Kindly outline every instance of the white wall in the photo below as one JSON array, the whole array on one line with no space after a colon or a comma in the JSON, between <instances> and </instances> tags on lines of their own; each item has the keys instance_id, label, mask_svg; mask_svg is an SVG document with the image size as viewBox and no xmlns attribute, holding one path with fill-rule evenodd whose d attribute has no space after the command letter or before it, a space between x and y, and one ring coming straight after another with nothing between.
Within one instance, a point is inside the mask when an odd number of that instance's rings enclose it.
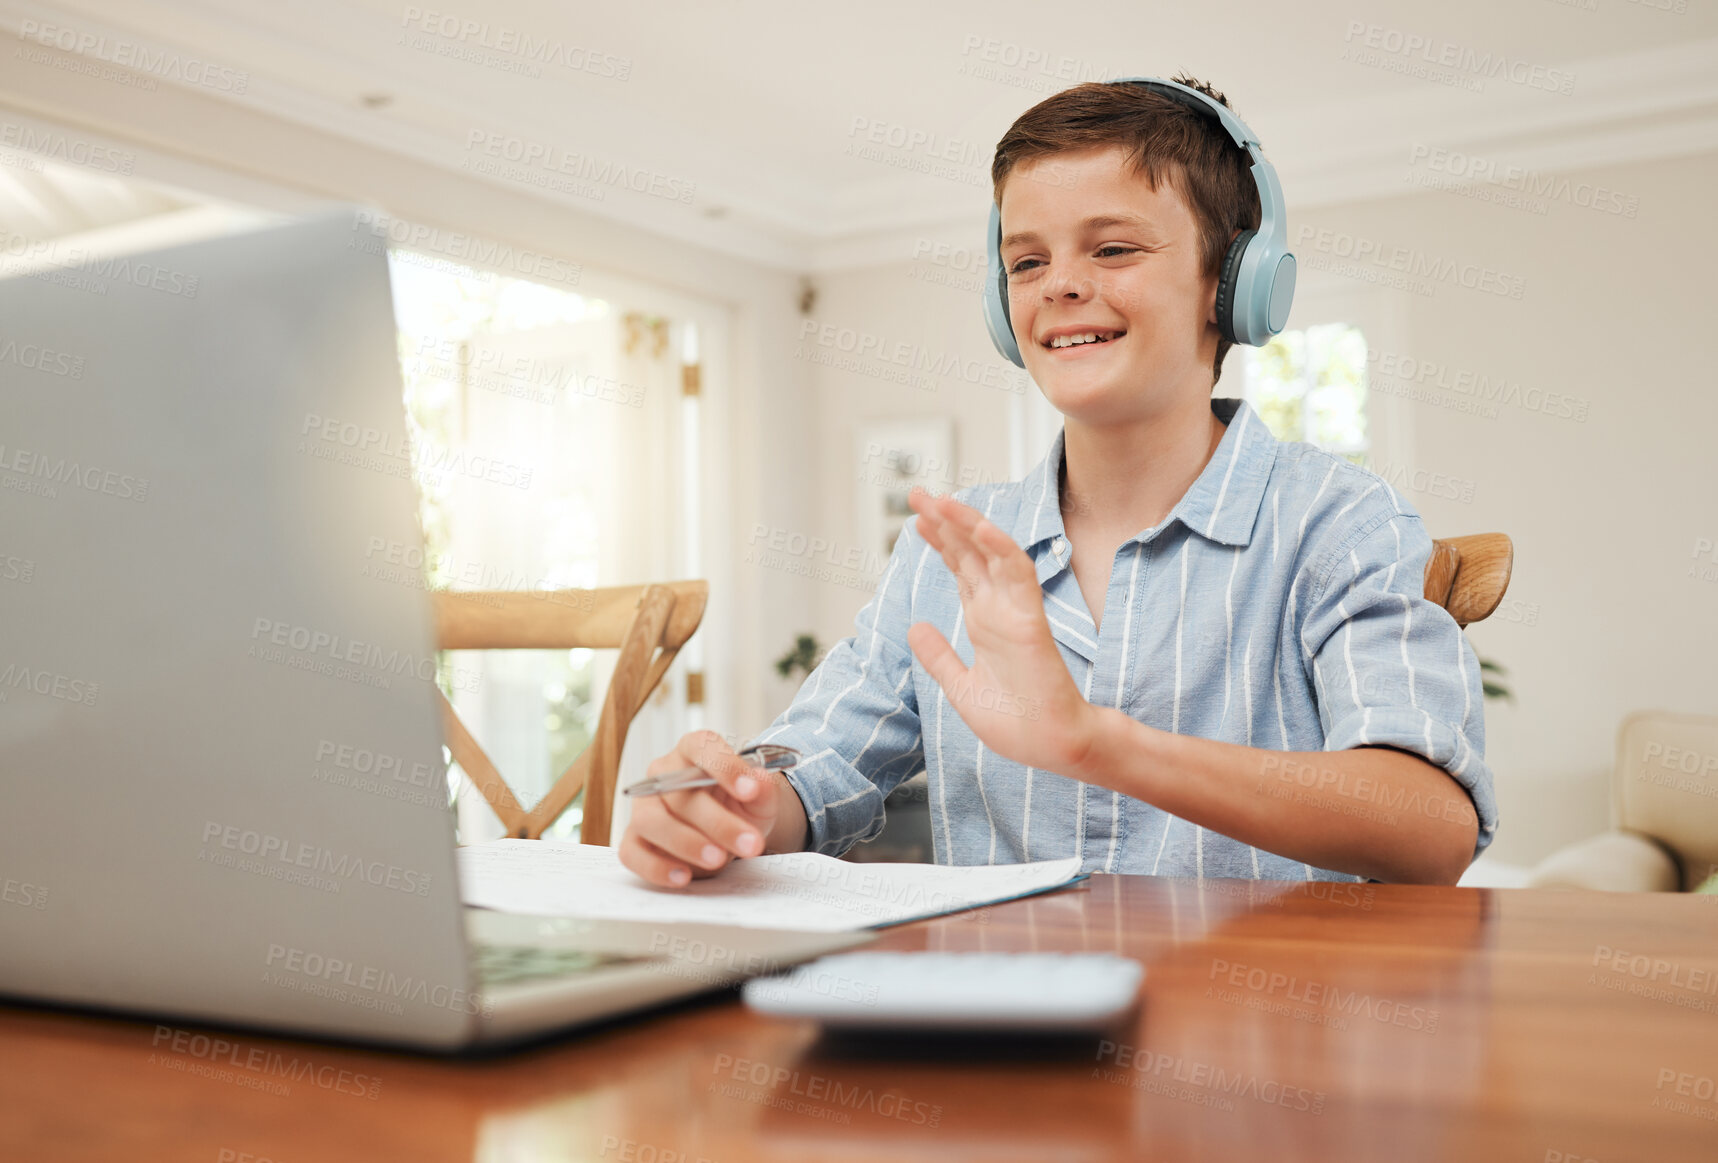
<instances>
[{"instance_id":1,"label":"white wall","mask_svg":"<svg viewBox=\"0 0 1718 1163\"><path fill-rule=\"evenodd\" d=\"M1718 713L1718 582L1688 576L1697 537L1718 541L1718 404L1703 338L1711 333L1712 261L1718 254L1718 226L1706 211L1718 174L1718 153L1569 174L1639 199L1633 220L1555 201L1542 216L1439 192L1290 213L1291 231L1314 228L1313 241L1300 243L1308 302L1346 296L1367 301L1396 353L1516 384L1523 399L1554 390L1589 403L1584 423L1504 405L1492 419L1397 396L1379 402L1407 412L1408 468L1461 482L1405 492L1435 536L1500 530L1516 543L1515 571L1504 610L1469 631L1476 651L1507 666L1516 704L1487 703L1488 757L1495 770L1502 822L1493 855L1522 864L1607 825L1606 784L1617 722L1641 706ZM944 413L957 419L957 459L992 473L1009 468L1006 394L946 381L928 393L820 365L811 377L817 425L818 533L843 545L853 541L853 425L867 419ZM976 306L976 273L927 260L821 277L817 319L997 364ZM1338 246L1335 232L1492 268L1522 281L1520 301L1443 282L1427 297L1310 269L1314 258ZM817 632L826 644L848 634L866 595L828 584L815 596ZM1238 358L1231 358L1217 394L1240 394ZM1467 502L1438 494L1471 487ZM1466 398L1433 385L1447 404ZM1290 325L1319 322L1297 311ZM1322 253L1316 231L1333 231Z\"/></svg>"}]
</instances>

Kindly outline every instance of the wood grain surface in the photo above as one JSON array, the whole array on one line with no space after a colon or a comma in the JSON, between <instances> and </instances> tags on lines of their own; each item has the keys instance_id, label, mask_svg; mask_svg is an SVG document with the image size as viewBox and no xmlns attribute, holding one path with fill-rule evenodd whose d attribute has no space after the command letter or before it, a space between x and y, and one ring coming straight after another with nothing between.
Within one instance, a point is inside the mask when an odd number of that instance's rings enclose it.
<instances>
[{"instance_id":1,"label":"wood grain surface","mask_svg":"<svg viewBox=\"0 0 1718 1163\"><path fill-rule=\"evenodd\" d=\"M1055 894L887 930L874 948L913 950L1105 950L1136 957L1148 966L1138 1014L1107 1037L1052 1043L934 1039L858 1043L822 1037L815 1025L757 1018L724 993L490 1058L452 1060L103 1016L0 1006L0 1158L25 1160L416 1161L618 1160L633 1163L853 1160L1423 1160L1650 1163L1718 1158L1718 898L1174 879L1099 875Z\"/></svg>"}]
</instances>

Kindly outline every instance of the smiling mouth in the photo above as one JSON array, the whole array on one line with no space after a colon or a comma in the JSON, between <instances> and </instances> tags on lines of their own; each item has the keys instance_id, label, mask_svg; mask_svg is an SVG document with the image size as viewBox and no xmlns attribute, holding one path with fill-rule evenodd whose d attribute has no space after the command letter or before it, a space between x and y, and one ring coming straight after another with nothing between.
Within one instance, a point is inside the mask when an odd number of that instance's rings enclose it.
<instances>
[{"instance_id":1,"label":"smiling mouth","mask_svg":"<svg viewBox=\"0 0 1718 1163\"><path fill-rule=\"evenodd\" d=\"M1103 344L1117 339L1126 334L1126 331L1104 330L1095 330L1090 332L1073 335L1058 336L1042 345L1048 348L1058 350L1071 347Z\"/></svg>"}]
</instances>

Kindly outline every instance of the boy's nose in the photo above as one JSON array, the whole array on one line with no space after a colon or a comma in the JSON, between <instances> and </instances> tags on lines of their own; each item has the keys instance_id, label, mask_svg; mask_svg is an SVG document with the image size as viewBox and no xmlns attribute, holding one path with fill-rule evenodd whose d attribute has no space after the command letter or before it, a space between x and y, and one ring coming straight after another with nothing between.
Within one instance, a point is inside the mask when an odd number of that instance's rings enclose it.
<instances>
[{"instance_id":1,"label":"boy's nose","mask_svg":"<svg viewBox=\"0 0 1718 1163\"><path fill-rule=\"evenodd\" d=\"M1051 277L1044 281L1044 293L1047 300L1064 299L1080 299L1090 297L1095 293L1095 282L1088 276L1070 270L1061 272L1052 272Z\"/></svg>"}]
</instances>

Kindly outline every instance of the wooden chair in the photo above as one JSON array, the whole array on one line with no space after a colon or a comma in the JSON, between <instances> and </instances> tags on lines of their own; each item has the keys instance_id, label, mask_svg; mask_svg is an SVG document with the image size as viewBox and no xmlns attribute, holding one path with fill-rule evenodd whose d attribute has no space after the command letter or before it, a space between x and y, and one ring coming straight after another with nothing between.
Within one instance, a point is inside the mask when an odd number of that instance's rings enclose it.
<instances>
[{"instance_id":1,"label":"wooden chair","mask_svg":"<svg viewBox=\"0 0 1718 1163\"><path fill-rule=\"evenodd\" d=\"M1461 627L1483 620L1496 610L1506 591L1512 573L1513 549L1510 537L1499 532L1433 540L1433 551L1426 568L1424 596L1447 610Z\"/></svg>"},{"instance_id":2,"label":"wooden chair","mask_svg":"<svg viewBox=\"0 0 1718 1163\"><path fill-rule=\"evenodd\" d=\"M582 788L585 794L580 840L590 844L608 844L619 762L629 725L687 640L698 628L707 604L709 583L703 580L580 590L489 592L438 592L434 595L437 641L442 650L619 648L620 652L593 740L536 805L527 812L445 698L439 694L448 749L506 827L508 837L538 838L567 808Z\"/></svg>"}]
</instances>

